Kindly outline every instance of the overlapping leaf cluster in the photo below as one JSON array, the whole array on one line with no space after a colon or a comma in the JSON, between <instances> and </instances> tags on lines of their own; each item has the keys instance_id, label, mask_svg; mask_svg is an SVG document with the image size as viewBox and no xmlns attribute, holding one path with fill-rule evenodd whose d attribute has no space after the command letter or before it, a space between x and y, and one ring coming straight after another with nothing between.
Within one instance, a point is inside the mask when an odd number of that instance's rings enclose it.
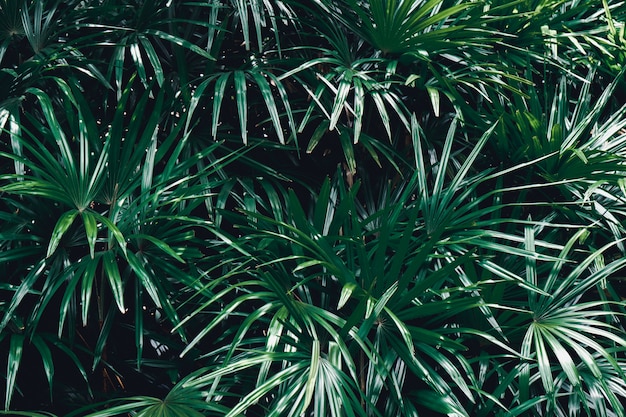
<instances>
[{"instance_id":1,"label":"overlapping leaf cluster","mask_svg":"<svg viewBox=\"0 0 626 417\"><path fill-rule=\"evenodd\" d=\"M266 0L262 1L0 0L0 369L4 414L32 416L413 416L623 416L626 388L625 277L626 125L624 7L620 1L490 0Z\"/></svg>"}]
</instances>

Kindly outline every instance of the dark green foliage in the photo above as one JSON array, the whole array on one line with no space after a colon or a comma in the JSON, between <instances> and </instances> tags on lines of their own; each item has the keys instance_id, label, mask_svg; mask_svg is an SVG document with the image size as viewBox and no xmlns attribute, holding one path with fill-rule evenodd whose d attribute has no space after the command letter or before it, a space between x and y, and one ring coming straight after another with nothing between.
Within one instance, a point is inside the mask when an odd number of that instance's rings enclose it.
<instances>
[{"instance_id":1,"label":"dark green foliage","mask_svg":"<svg viewBox=\"0 0 626 417\"><path fill-rule=\"evenodd\" d=\"M557 1L364 0L266 1L0 0L0 375L4 414L27 416L402 416L623 416L626 391L625 279L626 123L624 71L626 10L617 0Z\"/></svg>"}]
</instances>

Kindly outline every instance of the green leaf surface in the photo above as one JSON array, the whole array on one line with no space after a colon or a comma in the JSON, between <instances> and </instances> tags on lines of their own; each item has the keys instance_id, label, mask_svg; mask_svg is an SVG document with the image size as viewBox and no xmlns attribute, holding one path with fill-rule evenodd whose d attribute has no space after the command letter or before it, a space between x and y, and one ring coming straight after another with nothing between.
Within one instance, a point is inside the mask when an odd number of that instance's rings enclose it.
<instances>
[{"instance_id":1,"label":"green leaf surface","mask_svg":"<svg viewBox=\"0 0 626 417\"><path fill-rule=\"evenodd\" d=\"M76 210L71 210L66 212L58 219L56 224L53 230L47 250L46 257L50 257L55 252L61 241L61 240L74 221L79 212Z\"/></svg>"}]
</instances>

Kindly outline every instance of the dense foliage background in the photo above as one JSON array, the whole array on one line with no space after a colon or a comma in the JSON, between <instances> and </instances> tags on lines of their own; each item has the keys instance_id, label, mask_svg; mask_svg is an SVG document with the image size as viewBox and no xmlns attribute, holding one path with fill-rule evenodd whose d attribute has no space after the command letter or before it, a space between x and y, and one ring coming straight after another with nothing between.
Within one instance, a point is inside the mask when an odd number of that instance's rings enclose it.
<instances>
[{"instance_id":1,"label":"dense foliage background","mask_svg":"<svg viewBox=\"0 0 626 417\"><path fill-rule=\"evenodd\" d=\"M624 416L626 394L625 271L626 161L625 4L615 0L211 0L207 1L75 0L0 0L0 383L4 414L32 416L414 416Z\"/></svg>"}]
</instances>

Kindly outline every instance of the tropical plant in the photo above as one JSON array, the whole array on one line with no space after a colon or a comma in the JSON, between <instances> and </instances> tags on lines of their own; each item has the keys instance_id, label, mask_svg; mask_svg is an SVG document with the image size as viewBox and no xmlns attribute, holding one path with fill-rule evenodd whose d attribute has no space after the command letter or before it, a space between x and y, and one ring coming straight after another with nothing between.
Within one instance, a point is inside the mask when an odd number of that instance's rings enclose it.
<instances>
[{"instance_id":1,"label":"tropical plant","mask_svg":"<svg viewBox=\"0 0 626 417\"><path fill-rule=\"evenodd\" d=\"M624 327L625 184L624 9L620 1L294 0L173 2L133 0L0 0L0 201L0 377L5 415L33 416L369 416L623 416L626 393L626 331Z\"/></svg>"}]
</instances>

